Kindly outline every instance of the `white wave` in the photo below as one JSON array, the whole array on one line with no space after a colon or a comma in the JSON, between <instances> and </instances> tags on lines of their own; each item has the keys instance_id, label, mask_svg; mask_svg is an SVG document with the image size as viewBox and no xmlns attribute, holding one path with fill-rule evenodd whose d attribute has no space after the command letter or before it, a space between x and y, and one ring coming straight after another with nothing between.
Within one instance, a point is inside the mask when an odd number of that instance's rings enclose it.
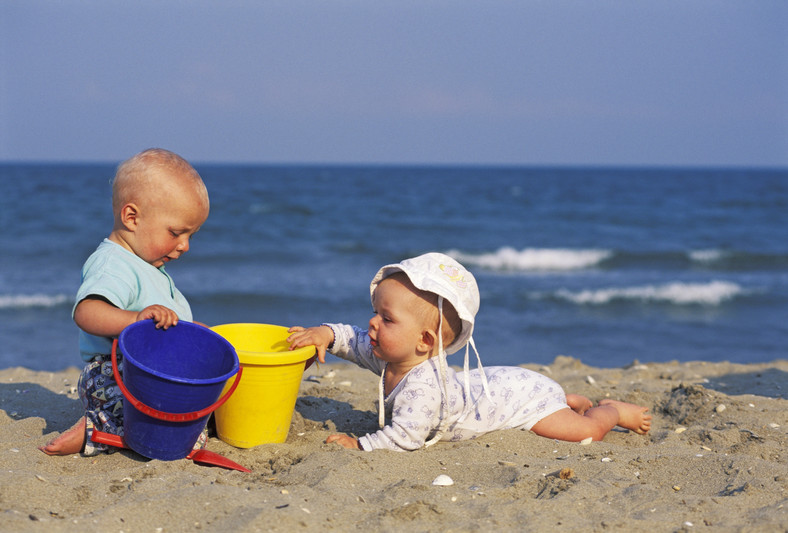
<instances>
[{"instance_id":1,"label":"white wave","mask_svg":"<svg viewBox=\"0 0 788 533\"><path fill-rule=\"evenodd\" d=\"M737 284L723 281L712 281L708 283L671 283L658 286L649 285L640 287L616 288L576 291L560 290L556 292L557 297L582 305L603 305L617 300L668 303L678 305L703 305L716 306L745 292L743 288Z\"/></svg>"},{"instance_id":2,"label":"white wave","mask_svg":"<svg viewBox=\"0 0 788 533\"><path fill-rule=\"evenodd\" d=\"M704 249L702 250L696 250L688 252L690 260L701 263L712 263L720 260L724 258L728 255L727 251L715 249Z\"/></svg>"},{"instance_id":3,"label":"white wave","mask_svg":"<svg viewBox=\"0 0 788 533\"><path fill-rule=\"evenodd\" d=\"M480 254L467 254L454 250L446 253L463 263L493 270L528 271L553 271L576 270L594 267L611 256L613 251L598 249L571 249L527 248L519 251L510 247L504 247L492 253Z\"/></svg>"},{"instance_id":4,"label":"white wave","mask_svg":"<svg viewBox=\"0 0 788 533\"><path fill-rule=\"evenodd\" d=\"M64 295L29 294L31 295L0 295L0 309L20 308L41 307L52 307L63 304L69 301L69 297Z\"/></svg>"}]
</instances>

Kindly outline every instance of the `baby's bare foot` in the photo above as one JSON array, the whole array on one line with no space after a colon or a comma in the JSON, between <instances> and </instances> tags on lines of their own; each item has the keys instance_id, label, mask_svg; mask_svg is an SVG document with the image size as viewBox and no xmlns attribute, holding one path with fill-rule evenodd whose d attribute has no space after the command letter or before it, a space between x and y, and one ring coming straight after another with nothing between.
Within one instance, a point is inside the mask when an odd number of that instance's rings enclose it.
<instances>
[{"instance_id":1,"label":"baby's bare foot","mask_svg":"<svg viewBox=\"0 0 788 533\"><path fill-rule=\"evenodd\" d=\"M619 414L619 419L618 426L625 428L640 434L644 434L650 431L652 416L646 413L647 408L633 404L614 400L606 399L600 401L598 405L609 405L615 407Z\"/></svg>"},{"instance_id":2,"label":"baby's bare foot","mask_svg":"<svg viewBox=\"0 0 788 533\"><path fill-rule=\"evenodd\" d=\"M83 416L74 426L51 441L44 446L38 448L47 455L68 455L81 452L85 443L86 420Z\"/></svg>"}]
</instances>

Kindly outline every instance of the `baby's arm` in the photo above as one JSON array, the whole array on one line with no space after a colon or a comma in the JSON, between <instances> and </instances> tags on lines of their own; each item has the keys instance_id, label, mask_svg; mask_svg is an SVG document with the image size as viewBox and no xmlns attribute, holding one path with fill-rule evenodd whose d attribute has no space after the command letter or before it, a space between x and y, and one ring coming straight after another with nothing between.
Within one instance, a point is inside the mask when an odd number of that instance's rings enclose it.
<instances>
[{"instance_id":1,"label":"baby's arm","mask_svg":"<svg viewBox=\"0 0 788 533\"><path fill-rule=\"evenodd\" d=\"M169 327L177 324L178 320L177 314L172 310L164 306L158 305L149 306L139 312L123 310L116 307L103 298L95 296L88 296L77 304L74 314L74 319L78 327L89 334L104 337L116 337L129 325L140 320L153 319L157 328L167 329Z\"/></svg>"},{"instance_id":2,"label":"baby's arm","mask_svg":"<svg viewBox=\"0 0 788 533\"><path fill-rule=\"evenodd\" d=\"M334 334L332 329L327 326L321 326L306 328L295 326L288 329L291 334L286 341L291 342L290 350L294 350L301 347L315 345L320 363L325 363L325 356L326 350L334 343Z\"/></svg>"},{"instance_id":3,"label":"baby's arm","mask_svg":"<svg viewBox=\"0 0 788 533\"><path fill-rule=\"evenodd\" d=\"M322 326L306 328L295 326L288 329L291 334L287 339L291 344L290 349L293 350L305 346L315 345L317 350L319 361L325 364L325 354L328 347L332 345L335 340L333 330L327 326ZM328 443L335 443L350 449L360 449L359 440L349 435L341 434L335 434L328 437L325 442Z\"/></svg>"}]
</instances>

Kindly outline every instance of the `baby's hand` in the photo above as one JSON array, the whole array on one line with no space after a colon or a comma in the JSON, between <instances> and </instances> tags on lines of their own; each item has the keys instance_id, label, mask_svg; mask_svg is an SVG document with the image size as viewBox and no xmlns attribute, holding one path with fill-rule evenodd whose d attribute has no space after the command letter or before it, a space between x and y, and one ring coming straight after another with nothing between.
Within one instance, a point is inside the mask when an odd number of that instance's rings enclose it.
<instances>
[{"instance_id":1,"label":"baby's hand","mask_svg":"<svg viewBox=\"0 0 788 533\"><path fill-rule=\"evenodd\" d=\"M358 439L345 434L338 434L334 435L330 435L325 442L328 444L332 443L336 443L346 448L351 449L361 449Z\"/></svg>"},{"instance_id":2,"label":"baby's hand","mask_svg":"<svg viewBox=\"0 0 788 533\"><path fill-rule=\"evenodd\" d=\"M149 319L153 319L157 329L165 329L165 330L171 326L177 325L178 317L174 311L162 305L151 305L138 313L136 320L139 321Z\"/></svg>"},{"instance_id":3,"label":"baby's hand","mask_svg":"<svg viewBox=\"0 0 788 533\"><path fill-rule=\"evenodd\" d=\"M334 340L334 335L332 329L327 326L322 326L306 328L297 326L287 329L291 334L286 340L291 343L290 351L305 346L313 345L316 347L319 363L325 363L325 354L328 346L332 344Z\"/></svg>"}]
</instances>

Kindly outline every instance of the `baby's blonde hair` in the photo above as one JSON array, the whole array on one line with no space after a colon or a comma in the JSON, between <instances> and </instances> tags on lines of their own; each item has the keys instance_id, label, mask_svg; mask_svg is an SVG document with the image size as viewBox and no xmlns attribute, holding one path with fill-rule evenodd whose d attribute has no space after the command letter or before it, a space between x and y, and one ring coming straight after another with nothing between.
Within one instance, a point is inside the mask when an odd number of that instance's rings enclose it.
<instances>
[{"instance_id":1,"label":"baby's blonde hair","mask_svg":"<svg viewBox=\"0 0 788 533\"><path fill-rule=\"evenodd\" d=\"M129 201L140 201L134 197L153 185L159 173L166 172L174 179L180 179L186 184L192 186L207 209L209 205L209 199L206 187L197 171L182 157L170 151L159 148L151 148L137 154L120 164L112 181L112 200L113 212L117 213L120 208Z\"/></svg>"},{"instance_id":2,"label":"baby's blonde hair","mask_svg":"<svg viewBox=\"0 0 788 533\"><path fill-rule=\"evenodd\" d=\"M410 290L418 299L414 310L417 315L426 328L430 328L439 331L438 295L434 293L416 288L404 272L397 272L385 278L395 280ZM462 330L462 322L456 310L449 302L444 299L443 304L443 320L442 335L444 347L450 345Z\"/></svg>"}]
</instances>

